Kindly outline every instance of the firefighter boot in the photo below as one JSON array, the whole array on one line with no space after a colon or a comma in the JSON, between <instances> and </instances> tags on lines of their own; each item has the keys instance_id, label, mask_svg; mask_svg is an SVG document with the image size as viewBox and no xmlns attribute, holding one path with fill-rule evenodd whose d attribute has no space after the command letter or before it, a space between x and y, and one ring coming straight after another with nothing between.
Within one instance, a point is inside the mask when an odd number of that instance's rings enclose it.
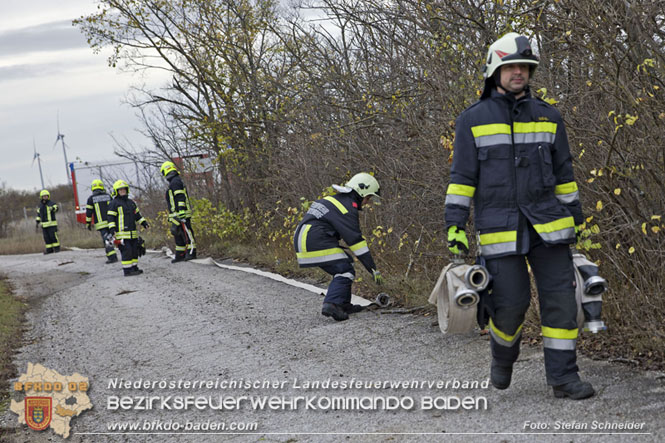
<instances>
[{"instance_id":1,"label":"firefighter boot","mask_svg":"<svg viewBox=\"0 0 665 443\"><path fill-rule=\"evenodd\" d=\"M134 275L139 275L143 273L144 272L141 268L140 270L137 265L135 265L130 269L136 274Z\"/></svg>"},{"instance_id":2,"label":"firefighter boot","mask_svg":"<svg viewBox=\"0 0 665 443\"><path fill-rule=\"evenodd\" d=\"M344 311L348 314L349 314L357 313L362 311L366 308L365 307L360 305L349 303L343 303L341 306Z\"/></svg>"},{"instance_id":3,"label":"firefighter boot","mask_svg":"<svg viewBox=\"0 0 665 443\"><path fill-rule=\"evenodd\" d=\"M510 366L502 365L493 359L491 364L490 379L493 386L497 389L501 390L506 389L510 386L512 375L513 370L512 365Z\"/></svg>"},{"instance_id":4,"label":"firefighter boot","mask_svg":"<svg viewBox=\"0 0 665 443\"><path fill-rule=\"evenodd\" d=\"M54 252L53 249L54 248L47 248L45 252L44 251L44 255L50 254Z\"/></svg>"},{"instance_id":5,"label":"firefighter boot","mask_svg":"<svg viewBox=\"0 0 665 443\"><path fill-rule=\"evenodd\" d=\"M568 397L575 400L579 400L588 398L594 395L595 392L592 386L589 382L584 382L580 380L576 380L559 386L553 386L553 393L556 398L563 398Z\"/></svg>"},{"instance_id":6,"label":"firefighter boot","mask_svg":"<svg viewBox=\"0 0 665 443\"><path fill-rule=\"evenodd\" d=\"M118 259L116 254L114 254L110 256L109 255L105 263L106 264L110 264L118 262Z\"/></svg>"},{"instance_id":7,"label":"firefighter boot","mask_svg":"<svg viewBox=\"0 0 665 443\"><path fill-rule=\"evenodd\" d=\"M190 250L187 250L184 260L186 261L196 259L196 250L195 248L191 250L191 252L190 254Z\"/></svg>"},{"instance_id":8,"label":"firefighter boot","mask_svg":"<svg viewBox=\"0 0 665 443\"><path fill-rule=\"evenodd\" d=\"M60 246L57 246L53 248L55 253L61 252L60 251Z\"/></svg>"},{"instance_id":9,"label":"firefighter boot","mask_svg":"<svg viewBox=\"0 0 665 443\"><path fill-rule=\"evenodd\" d=\"M322 315L329 317L331 317L336 321L341 321L348 320L349 316L340 305L335 304L331 303L323 303L322 310Z\"/></svg>"},{"instance_id":10,"label":"firefighter boot","mask_svg":"<svg viewBox=\"0 0 665 443\"><path fill-rule=\"evenodd\" d=\"M176 252L175 255L175 259L174 257L171 261L171 263L175 263L185 261L186 254L184 253L186 252Z\"/></svg>"}]
</instances>

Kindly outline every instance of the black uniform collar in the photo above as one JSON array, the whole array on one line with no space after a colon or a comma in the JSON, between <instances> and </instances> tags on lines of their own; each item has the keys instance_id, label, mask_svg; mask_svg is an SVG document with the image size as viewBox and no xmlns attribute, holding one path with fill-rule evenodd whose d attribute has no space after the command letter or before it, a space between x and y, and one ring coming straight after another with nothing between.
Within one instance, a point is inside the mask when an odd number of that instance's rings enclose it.
<instances>
[{"instance_id":1,"label":"black uniform collar","mask_svg":"<svg viewBox=\"0 0 665 443\"><path fill-rule=\"evenodd\" d=\"M510 101L515 101L514 94L510 93L502 94L496 89L496 84L492 77L486 79L483 91L479 100L483 100L491 97L492 98L512 96L512 100ZM524 89L525 95L519 100L527 98L531 98L530 86L527 84Z\"/></svg>"},{"instance_id":2,"label":"black uniform collar","mask_svg":"<svg viewBox=\"0 0 665 443\"><path fill-rule=\"evenodd\" d=\"M362 204L363 198L354 190L349 193L349 194L351 198L353 206L357 208L358 210L362 210Z\"/></svg>"},{"instance_id":3,"label":"black uniform collar","mask_svg":"<svg viewBox=\"0 0 665 443\"><path fill-rule=\"evenodd\" d=\"M516 98L515 94L511 92L507 92L503 94L498 91L495 87L491 89L489 96L492 98L501 98L509 101L512 103L530 98L531 98L531 94L529 84L524 89L524 95L518 99Z\"/></svg>"}]
</instances>

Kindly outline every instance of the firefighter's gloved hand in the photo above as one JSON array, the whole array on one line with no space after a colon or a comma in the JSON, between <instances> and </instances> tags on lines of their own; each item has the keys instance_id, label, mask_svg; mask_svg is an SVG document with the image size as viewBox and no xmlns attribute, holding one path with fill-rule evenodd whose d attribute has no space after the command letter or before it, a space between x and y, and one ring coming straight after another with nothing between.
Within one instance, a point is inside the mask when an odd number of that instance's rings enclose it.
<instances>
[{"instance_id":1,"label":"firefighter's gloved hand","mask_svg":"<svg viewBox=\"0 0 665 443\"><path fill-rule=\"evenodd\" d=\"M149 228L149 224L148 223L144 221L142 224L142 225L144 229L148 229Z\"/></svg>"},{"instance_id":2,"label":"firefighter's gloved hand","mask_svg":"<svg viewBox=\"0 0 665 443\"><path fill-rule=\"evenodd\" d=\"M86 226L86 228L90 231L92 228L90 223L87 223Z\"/></svg>"},{"instance_id":3,"label":"firefighter's gloved hand","mask_svg":"<svg viewBox=\"0 0 665 443\"><path fill-rule=\"evenodd\" d=\"M39 220L35 220L37 228L39 226L40 222Z\"/></svg>"},{"instance_id":4,"label":"firefighter's gloved hand","mask_svg":"<svg viewBox=\"0 0 665 443\"><path fill-rule=\"evenodd\" d=\"M467 253L469 251L468 240L466 234L464 230L460 229L456 226L451 226L448 230L448 245L450 252L456 255L459 255L463 253Z\"/></svg>"},{"instance_id":5,"label":"firefighter's gloved hand","mask_svg":"<svg viewBox=\"0 0 665 443\"><path fill-rule=\"evenodd\" d=\"M377 285L382 285L384 282L384 280L381 274L378 270L373 270L372 273L374 281Z\"/></svg>"}]
</instances>

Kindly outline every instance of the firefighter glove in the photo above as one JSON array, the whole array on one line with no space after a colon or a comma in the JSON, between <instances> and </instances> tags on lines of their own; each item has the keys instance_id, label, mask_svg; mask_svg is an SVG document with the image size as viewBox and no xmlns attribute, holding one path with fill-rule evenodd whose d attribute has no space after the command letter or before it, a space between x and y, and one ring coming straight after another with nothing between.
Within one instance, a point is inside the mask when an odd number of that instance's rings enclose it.
<instances>
[{"instance_id":1,"label":"firefighter glove","mask_svg":"<svg viewBox=\"0 0 665 443\"><path fill-rule=\"evenodd\" d=\"M372 270L372 273L374 281L377 285L382 285L384 282L384 280L381 274L378 270L374 269L376 270Z\"/></svg>"},{"instance_id":2,"label":"firefighter glove","mask_svg":"<svg viewBox=\"0 0 665 443\"><path fill-rule=\"evenodd\" d=\"M149 225L145 220L142 224L142 226L145 228L143 229L148 229L149 227Z\"/></svg>"},{"instance_id":3,"label":"firefighter glove","mask_svg":"<svg viewBox=\"0 0 665 443\"><path fill-rule=\"evenodd\" d=\"M463 253L467 253L469 249L467 236L464 230L460 229L456 226L451 226L448 230L448 245L450 252L456 255L459 255Z\"/></svg>"},{"instance_id":4,"label":"firefighter glove","mask_svg":"<svg viewBox=\"0 0 665 443\"><path fill-rule=\"evenodd\" d=\"M90 231L92 228L90 223L87 223L86 226L86 228Z\"/></svg>"},{"instance_id":5,"label":"firefighter glove","mask_svg":"<svg viewBox=\"0 0 665 443\"><path fill-rule=\"evenodd\" d=\"M40 222L39 220L35 220L36 224L36 226L39 226Z\"/></svg>"}]
</instances>

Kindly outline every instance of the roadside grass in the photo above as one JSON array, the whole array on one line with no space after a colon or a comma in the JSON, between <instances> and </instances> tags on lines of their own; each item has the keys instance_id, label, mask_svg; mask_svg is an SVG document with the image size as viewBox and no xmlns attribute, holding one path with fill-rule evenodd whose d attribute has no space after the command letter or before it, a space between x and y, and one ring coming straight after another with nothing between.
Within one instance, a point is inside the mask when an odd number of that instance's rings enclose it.
<instances>
[{"instance_id":1,"label":"roadside grass","mask_svg":"<svg viewBox=\"0 0 665 443\"><path fill-rule=\"evenodd\" d=\"M13 357L13 350L19 346L21 338L21 332L24 312L27 308L26 304L17 299L12 295L10 286L3 276L0 280L0 414L5 413L9 406L10 395L9 394L9 379L16 375L16 369L12 363Z\"/></svg>"},{"instance_id":2,"label":"roadside grass","mask_svg":"<svg viewBox=\"0 0 665 443\"><path fill-rule=\"evenodd\" d=\"M21 226L12 229L8 237L0 239L0 255L20 254L39 253L44 252L45 248L41 227L37 229ZM102 241L99 233L95 231L88 231L83 225L73 226L64 224L58 227L58 237L63 249L73 246L81 248L98 248L102 247Z\"/></svg>"},{"instance_id":3,"label":"roadside grass","mask_svg":"<svg viewBox=\"0 0 665 443\"><path fill-rule=\"evenodd\" d=\"M0 238L0 255L12 255L36 253L44 253L45 247L41 228L36 232L34 228L28 229L24 227L12 229L10 235L6 238ZM58 227L58 236L61 245L61 249L65 250L70 247L75 247L85 249L103 248L103 244L100 233L94 230L88 231L83 224L71 225L66 224ZM164 243L162 234L149 231L144 231L139 233L146 240L147 248L161 247Z\"/></svg>"}]
</instances>

